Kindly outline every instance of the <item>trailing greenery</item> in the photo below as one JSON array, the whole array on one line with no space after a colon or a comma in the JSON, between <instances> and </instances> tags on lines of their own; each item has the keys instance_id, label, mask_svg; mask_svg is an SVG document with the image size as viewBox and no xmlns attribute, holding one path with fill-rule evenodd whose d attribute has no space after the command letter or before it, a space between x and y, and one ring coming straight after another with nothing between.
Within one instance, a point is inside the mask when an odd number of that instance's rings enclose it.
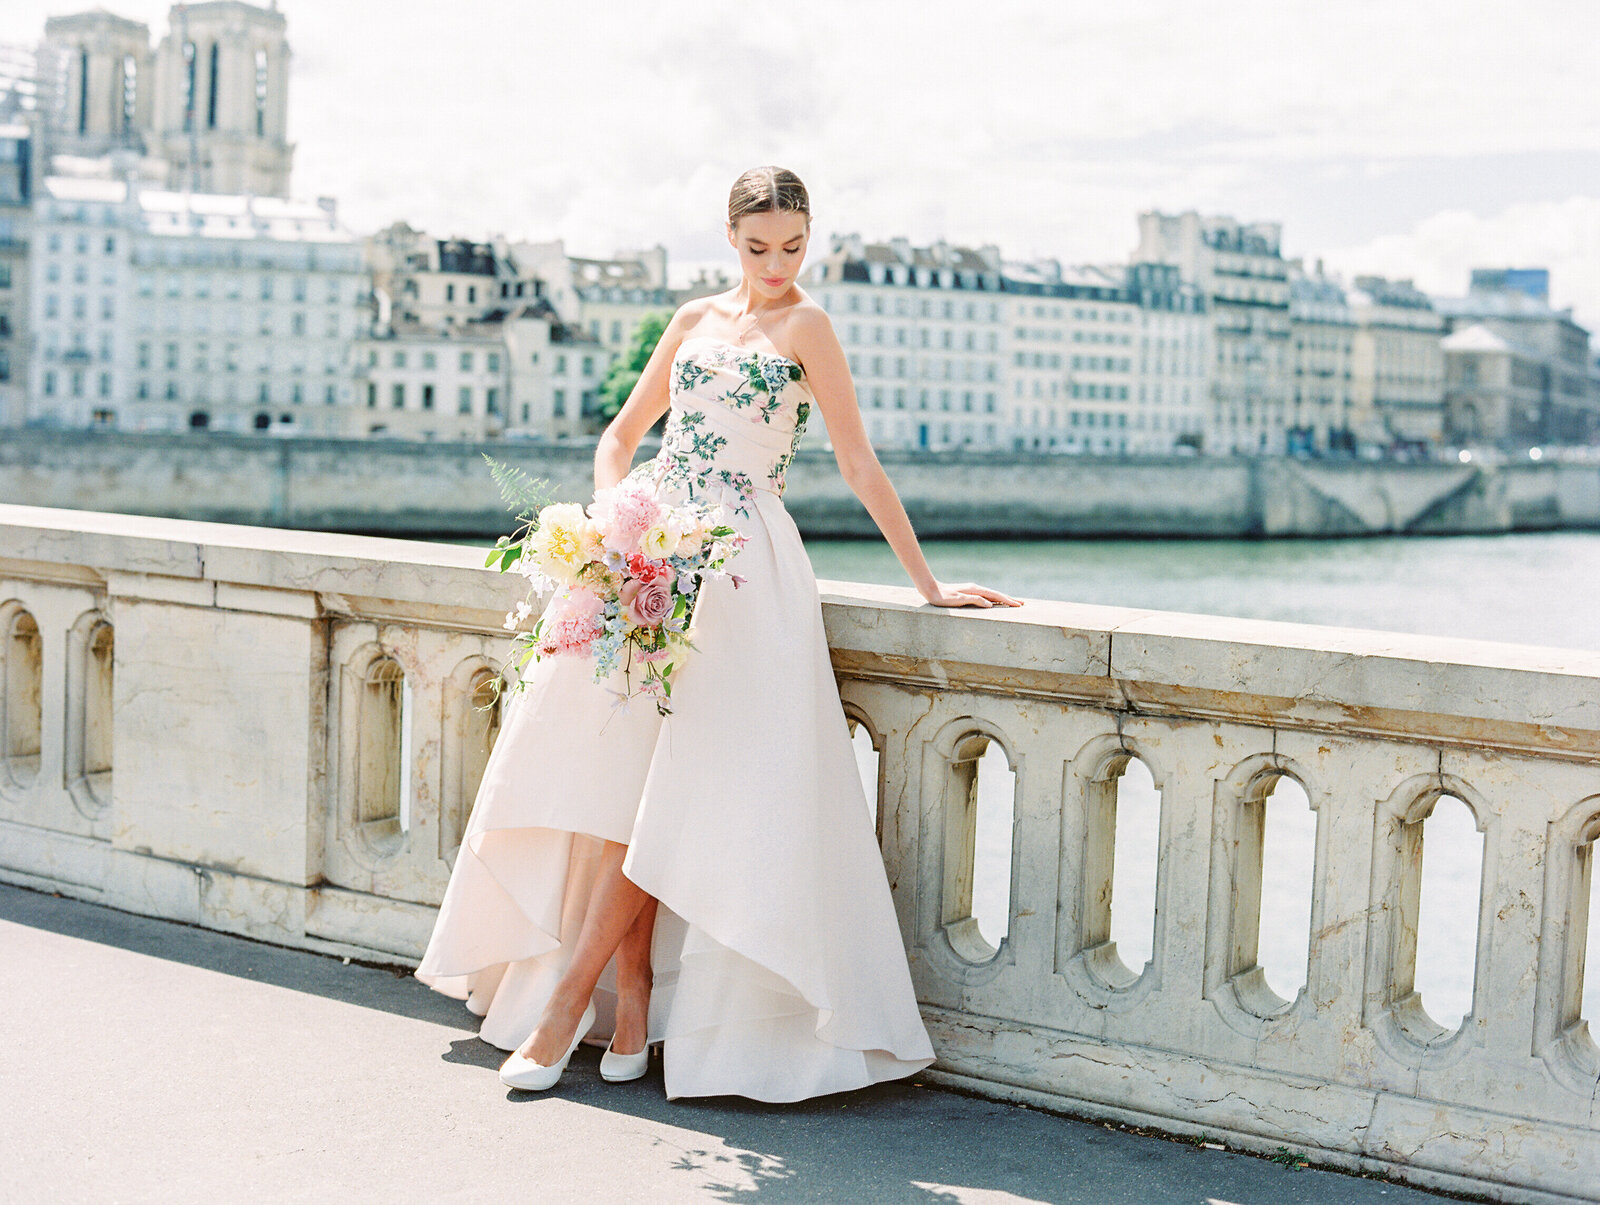
<instances>
[{"instance_id":1,"label":"trailing greenery","mask_svg":"<svg viewBox=\"0 0 1600 1205\"><path fill-rule=\"evenodd\" d=\"M599 389L598 412L607 422L615 417L631 394L671 318L671 313L653 312L644 315L633 332L628 351L614 361Z\"/></svg>"},{"instance_id":2,"label":"trailing greenery","mask_svg":"<svg viewBox=\"0 0 1600 1205\"><path fill-rule=\"evenodd\" d=\"M516 510L516 526L512 534L500 536L485 561L486 567L497 563L501 573L511 569L520 559L523 549L522 538L536 521L540 510L554 500L549 480L532 477L523 470L483 454L495 482L509 510Z\"/></svg>"}]
</instances>

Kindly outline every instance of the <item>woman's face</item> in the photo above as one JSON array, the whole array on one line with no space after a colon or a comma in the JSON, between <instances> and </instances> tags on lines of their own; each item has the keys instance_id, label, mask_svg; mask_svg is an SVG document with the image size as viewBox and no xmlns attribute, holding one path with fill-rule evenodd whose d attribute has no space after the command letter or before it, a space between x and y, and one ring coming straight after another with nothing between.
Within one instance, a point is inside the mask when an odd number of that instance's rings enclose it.
<instances>
[{"instance_id":1,"label":"woman's face","mask_svg":"<svg viewBox=\"0 0 1600 1205\"><path fill-rule=\"evenodd\" d=\"M739 253L742 270L752 292L775 299L787 291L798 276L808 243L808 217L802 213L769 211L743 216L735 227L728 227L729 240Z\"/></svg>"}]
</instances>

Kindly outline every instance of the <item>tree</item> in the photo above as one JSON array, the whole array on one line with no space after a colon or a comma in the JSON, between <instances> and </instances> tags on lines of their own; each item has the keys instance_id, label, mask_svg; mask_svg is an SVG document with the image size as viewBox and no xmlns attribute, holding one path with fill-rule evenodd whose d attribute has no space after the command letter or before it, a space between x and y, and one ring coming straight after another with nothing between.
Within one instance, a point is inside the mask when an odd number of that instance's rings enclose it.
<instances>
[{"instance_id":1,"label":"tree","mask_svg":"<svg viewBox=\"0 0 1600 1205\"><path fill-rule=\"evenodd\" d=\"M636 385L671 317L670 313L654 312L645 314L640 320L631 337L629 350L613 362L599 390L598 413L607 423L618 413Z\"/></svg>"}]
</instances>

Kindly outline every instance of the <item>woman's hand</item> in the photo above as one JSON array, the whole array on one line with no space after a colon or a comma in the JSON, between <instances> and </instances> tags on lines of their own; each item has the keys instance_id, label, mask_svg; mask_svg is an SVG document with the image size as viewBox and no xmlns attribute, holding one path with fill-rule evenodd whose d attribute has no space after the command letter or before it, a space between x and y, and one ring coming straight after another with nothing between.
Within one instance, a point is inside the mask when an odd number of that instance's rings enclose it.
<instances>
[{"instance_id":1,"label":"woman's hand","mask_svg":"<svg viewBox=\"0 0 1600 1205\"><path fill-rule=\"evenodd\" d=\"M953 607L970 606L988 607L993 605L1010 606L1021 606L1022 601L995 590L971 582L951 585L939 582L935 578L930 589L921 591L927 602L935 606Z\"/></svg>"}]
</instances>

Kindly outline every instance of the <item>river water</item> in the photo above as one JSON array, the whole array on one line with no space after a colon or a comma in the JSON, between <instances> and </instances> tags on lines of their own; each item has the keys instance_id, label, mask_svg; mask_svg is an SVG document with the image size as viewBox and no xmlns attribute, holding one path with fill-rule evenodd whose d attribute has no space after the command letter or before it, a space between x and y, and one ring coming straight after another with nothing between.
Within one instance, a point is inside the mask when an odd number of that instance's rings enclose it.
<instances>
[{"instance_id":1,"label":"river water","mask_svg":"<svg viewBox=\"0 0 1600 1205\"><path fill-rule=\"evenodd\" d=\"M1468 537L1269 541L934 541L923 546L935 574L948 581L972 580L1024 597L1401 631L1573 648L1600 649L1600 532ZM1426 1010L1447 1029L1457 1025L1470 1006L1483 842L1463 804L1445 798L1427 823L1416 979ZM1291 1000L1305 980L1315 819L1300 788L1285 779L1269 803L1259 961L1273 990ZM1137 971L1151 954L1159 796L1137 761L1119 783L1112 934L1124 963ZM1003 756L993 745L979 772L979 825L973 908L981 930L993 943L1004 933L1008 910L1012 778ZM825 579L907 585L907 577L883 541L814 541L807 545L817 575ZM1590 930L1585 1016L1600 1019L1600 927L1600 920ZM858 732L857 751L866 783L876 783L875 755Z\"/></svg>"}]
</instances>

